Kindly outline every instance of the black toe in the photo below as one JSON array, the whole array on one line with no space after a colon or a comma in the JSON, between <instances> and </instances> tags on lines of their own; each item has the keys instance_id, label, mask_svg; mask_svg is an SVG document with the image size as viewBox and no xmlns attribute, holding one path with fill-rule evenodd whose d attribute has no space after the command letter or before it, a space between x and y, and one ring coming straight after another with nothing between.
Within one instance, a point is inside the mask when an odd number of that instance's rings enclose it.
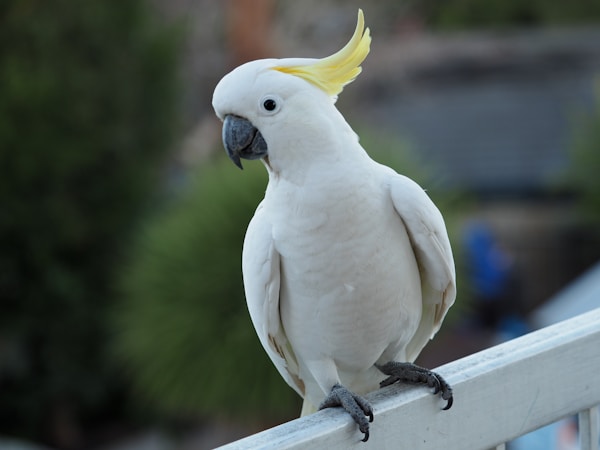
<instances>
[{"instance_id":1,"label":"black toe","mask_svg":"<svg viewBox=\"0 0 600 450\"><path fill-rule=\"evenodd\" d=\"M340 406L347 411L358 426L360 431L364 434L363 443L369 439L369 423L373 421L373 409L367 400L361 396L353 393L340 384L335 384L330 393L323 401L320 405L318 409Z\"/></svg>"},{"instance_id":2,"label":"black toe","mask_svg":"<svg viewBox=\"0 0 600 450\"><path fill-rule=\"evenodd\" d=\"M434 389L434 394L439 394L447 403L443 410L447 410L451 408L453 404L453 395L451 386L445 380L442 376L430 370L411 363L403 363L391 361L383 365L376 365L377 368L388 377L380 383L381 388L398 382L402 382L412 384L424 384Z\"/></svg>"}]
</instances>

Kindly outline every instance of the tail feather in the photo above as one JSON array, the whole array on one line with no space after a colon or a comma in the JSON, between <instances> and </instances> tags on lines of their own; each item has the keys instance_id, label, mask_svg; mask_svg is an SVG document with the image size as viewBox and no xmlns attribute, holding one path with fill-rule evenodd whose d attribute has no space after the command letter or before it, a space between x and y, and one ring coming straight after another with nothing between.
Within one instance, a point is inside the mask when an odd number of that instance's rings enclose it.
<instances>
[{"instance_id":1,"label":"tail feather","mask_svg":"<svg viewBox=\"0 0 600 450\"><path fill-rule=\"evenodd\" d=\"M303 402L301 413L301 417L315 413L318 409L318 408L305 398Z\"/></svg>"}]
</instances>

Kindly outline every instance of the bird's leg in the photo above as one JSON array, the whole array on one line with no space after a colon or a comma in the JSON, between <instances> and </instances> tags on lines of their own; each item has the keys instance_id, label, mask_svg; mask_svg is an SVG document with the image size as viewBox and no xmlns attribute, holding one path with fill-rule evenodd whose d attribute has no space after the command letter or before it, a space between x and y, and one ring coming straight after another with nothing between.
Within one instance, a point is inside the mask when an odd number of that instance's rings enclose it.
<instances>
[{"instance_id":1,"label":"bird's leg","mask_svg":"<svg viewBox=\"0 0 600 450\"><path fill-rule=\"evenodd\" d=\"M451 386L438 374L432 371L414 364L391 361L382 365L376 365L377 368L388 377L380 383L380 387L388 386L397 382L403 382L411 384L424 384L430 387L434 388L434 394L439 394L447 403L443 410L449 410L453 403L453 395Z\"/></svg>"},{"instance_id":2,"label":"bird's leg","mask_svg":"<svg viewBox=\"0 0 600 450\"><path fill-rule=\"evenodd\" d=\"M358 395L353 393L340 384L335 384L327 397L323 400L319 406L319 410L332 407L340 406L346 410L357 424L360 430L364 434L363 443L369 439L369 422L373 422L373 409L366 399Z\"/></svg>"}]
</instances>

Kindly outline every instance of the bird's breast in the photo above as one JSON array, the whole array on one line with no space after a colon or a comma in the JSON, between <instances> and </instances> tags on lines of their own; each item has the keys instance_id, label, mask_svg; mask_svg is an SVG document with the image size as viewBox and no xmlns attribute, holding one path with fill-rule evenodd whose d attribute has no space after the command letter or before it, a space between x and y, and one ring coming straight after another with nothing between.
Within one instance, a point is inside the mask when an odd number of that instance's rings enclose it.
<instances>
[{"instance_id":1,"label":"bird's breast","mask_svg":"<svg viewBox=\"0 0 600 450\"><path fill-rule=\"evenodd\" d=\"M390 343L410 339L420 319L421 307L420 278L412 249L403 225L383 187L368 184L335 189L284 195L279 202L275 202L273 233L276 247L281 256L281 276L280 311L283 325L294 350L306 358L315 358L324 354L331 356L339 364L353 370L371 366Z\"/></svg>"}]
</instances>

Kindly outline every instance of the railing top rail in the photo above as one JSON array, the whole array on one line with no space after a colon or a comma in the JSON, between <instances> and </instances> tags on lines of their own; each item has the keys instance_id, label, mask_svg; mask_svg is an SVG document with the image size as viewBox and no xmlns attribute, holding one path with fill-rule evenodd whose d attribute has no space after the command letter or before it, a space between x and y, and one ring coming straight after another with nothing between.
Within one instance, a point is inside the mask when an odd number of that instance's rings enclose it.
<instances>
[{"instance_id":1,"label":"railing top rail","mask_svg":"<svg viewBox=\"0 0 600 450\"><path fill-rule=\"evenodd\" d=\"M374 406L375 418L368 443L360 442L362 435L348 416L339 409L329 409L292 421L221 447L222 450L261 449L292 449L325 448L329 450L355 448L363 450L392 448L465 450L490 448L564 417L600 404L600 308L450 363L436 369L453 385L455 401L450 411L440 411L444 403L424 389L393 386L379 390L367 396Z\"/></svg>"}]
</instances>

